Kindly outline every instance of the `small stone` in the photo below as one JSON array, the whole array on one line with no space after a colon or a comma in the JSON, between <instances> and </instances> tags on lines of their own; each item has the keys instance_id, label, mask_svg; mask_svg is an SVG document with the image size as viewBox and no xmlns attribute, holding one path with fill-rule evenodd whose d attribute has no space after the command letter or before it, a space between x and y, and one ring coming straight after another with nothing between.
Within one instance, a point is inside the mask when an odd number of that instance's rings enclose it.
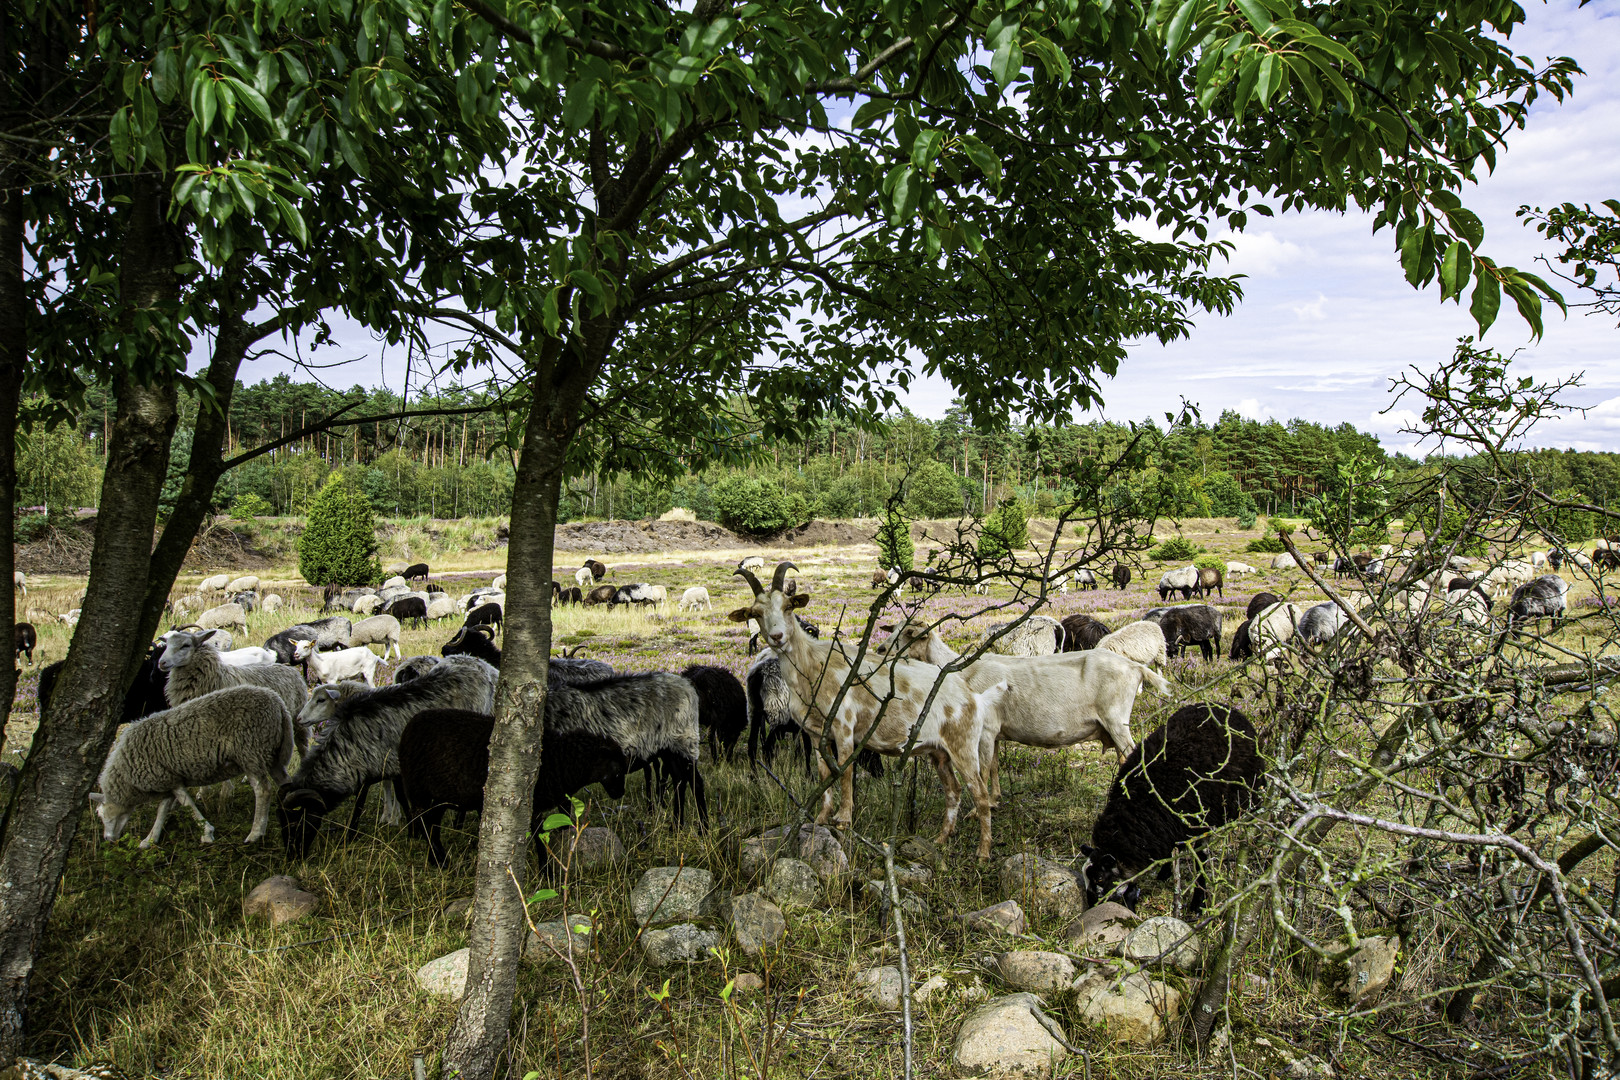
<instances>
[{"instance_id":1,"label":"small stone","mask_svg":"<svg viewBox=\"0 0 1620 1080\"><path fill-rule=\"evenodd\" d=\"M1140 918L1126 906L1112 902L1105 902L1089 909L1069 927L1066 936L1067 945L1076 950L1099 955L1115 955L1120 945L1141 922Z\"/></svg>"},{"instance_id":2,"label":"small stone","mask_svg":"<svg viewBox=\"0 0 1620 1080\"><path fill-rule=\"evenodd\" d=\"M790 858L777 858L767 873L763 892L785 909L805 909L819 906L824 898L822 883L812 868L801 860Z\"/></svg>"},{"instance_id":3,"label":"small stone","mask_svg":"<svg viewBox=\"0 0 1620 1080\"><path fill-rule=\"evenodd\" d=\"M1288 1064L1286 1074L1289 1080L1332 1080L1337 1075L1331 1064L1314 1055L1307 1055L1304 1057L1295 1059Z\"/></svg>"},{"instance_id":4,"label":"small stone","mask_svg":"<svg viewBox=\"0 0 1620 1080\"><path fill-rule=\"evenodd\" d=\"M925 887L931 884L934 876L933 870L927 866L919 864L897 862L895 866L895 875L897 883L903 886L918 887Z\"/></svg>"},{"instance_id":5,"label":"small stone","mask_svg":"<svg viewBox=\"0 0 1620 1080\"><path fill-rule=\"evenodd\" d=\"M1022 909L1016 900L1008 900L967 914L962 917L964 924L971 929L986 929L997 930L1014 935L1021 935L1026 931L1027 923Z\"/></svg>"},{"instance_id":6,"label":"small stone","mask_svg":"<svg viewBox=\"0 0 1620 1080\"><path fill-rule=\"evenodd\" d=\"M445 906L444 913L447 920L454 920L459 919L464 920L469 919L474 898L469 896L455 899Z\"/></svg>"},{"instance_id":7,"label":"small stone","mask_svg":"<svg viewBox=\"0 0 1620 1080\"><path fill-rule=\"evenodd\" d=\"M1067 1054L1061 1026L1045 1014L1038 998L1030 993L1019 993L998 998L983 1005L968 1016L957 1035L952 1054L955 1067L964 1074L1001 1076L1012 1074L1047 1078Z\"/></svg>"},{"instance_id":8,"label":"small stone","mask_svg":"<svg viewBox=\"0 0 1620 1080\"><path fill-rule=\"evenodd\" d=\"M1152 1046L1163 1040L1169 1024L1179 1015L1182 994L1175 988L1152 979L1143 971L1133 971L1120 980L1116 971L1090 973L1076 983L1076 1011L1088 1022L1104 1029L1113 1041L1141 1047Z\"/></svg>"},{"instance_id":9,"label":"small stone","mask_svg":"<svg viewBox=\"0 0 1620 1080\"><path fill-rule=\"evenodd\" d=\"M1195 932L1185 922L1170 916L1157 916L1146 920L1126 937L1120 948L1120 954L1127 959L1150 965L1157 964L1168 964L1183 971L1197 971L1202 959L1202 944Z\"/></svg>"},{"instance_id":10,"label":"small stone","mask_svg":"<svg viewBox=\"0 0 1620 1080\"><path fill-rule=\"evenodd\" d=\"M867 998L886 1010L898 1010L902 1005L902 978L898 967L883 966L865 969L855 974L854 983L864 991Z\"/></svg>"},{"instance_id":11,"label":"small stone","mask_svg":"<svg viewBox=\"0 0 1620 1080\"><path fill-rule=\"evenodd\" d=\"M754 957L760 956L766 949L777 944L786 937L787 926L783 912L771 901L755 892L732 898L728 918L734 935L745 954Z\"/></svg>"},{"instance_id":12,"label":"small stone","mask_svg":"<svg viewBox=\"0 0 1620 1080\"><path fill-rule=\"evenodd\" d=\"M1367 1001L1379 994L1393 978L1402 942L1399 935L1363 937L1360 947L1345 957L1346 977L1336 988L1355 1002Z\"/></svg>"},{"instance_id":13,"label":"small stone","mask_svg":"<svg viewBox=\"0 0 1620 1080\"><path fill-rule=\"evenodd\" d=\"M712 914L714 901L710 898L714 888L713 876L709 871L697 868L666 866L651 869L645 872L632 890L630 898L632 911L638 925L681 922Z\"/></svg>"},{"instance_id":14,"label":"small stone","mask_svg":"<svg viewBox=\"0 0 1620 1080\"><path fill-rule=\"evenodd\" d=\"M465 991L470 959L470 948L463 948L426 963L415 974L415 979L422 989L430 994L455 1001L460 999Z\"/></svg>"},{"instance_id":15,"label":"small stone","mask_svg":"<svg viewBox=\"0 0 1620 1080\"><path fill-rule=\"evenodd\" d=\"M904 914L917 918L927 918L931 916L931 911L926 901L909 890L902 888L899 893L901 910ZM862 893L871 902L887 910L887 890L884 882L880 879L862 883Z\"/></svg>"},{"instance_id":16,"label":"small stone","mask_svg":"<svg viewBox=\"0 0 1620 1080\"><path fill-rule=\"evenodd\" d=\"M709 959L712 955L711 951L720 945L720 937L717 932L702 929L688 922L668 927L645 931L640 938L642 948L649 961L658 967L679 963L691 963Z\"/></svg>"},{"instance_id":17,"label":"small stone","mask_svg":"<svg viewBox=\"0 0 1620 1080\"><path fill-rule=\"evenodd\" d=\"M825 826L806 824L795 831L785 826L768 830L760 835L744 841L740 855L740 868L745 879L755 880L766 874L772 862L782 856L794 857L808 864L823 881L841 878L849 873L850 863L837 835Z\"/></svg>"},{"instance_id":18,"label":"small stone","mask_svg":"<svg viewBox=\"0 0 1620 1080\"><path fill-rule=\"evenodd\" d=\"M910 862L928 866L937 866L944 860L943 850L931 840L920 836L911 836L901 843L897 851L898 855Z\"/></svg>"},{"instance_id":19,"label":"small stone","mask_svg":"<svg viewBox=\"0 0 1620 1080\"><path fill-rule=\"evenodd\" d=\"M538 962L563 959L570 951L576 956L589 951L595 931L594 921L587 915L577 914L559 920L537 923L526 939L525 957Z\"/></svg>"},{"instance_id":20,"label":"small stone","mask_svg":"<svg viewBox=\"0 0 1620 1080\"><path fill-rule=\"evenodd\" d=\"M743 971L736 974L733 980L734 989L741 993L751 993L763 990L764 986L764 980L758 973Z\"/></svg>"},{"instance_id":21,"label":"small stone","mask_svg":"<svg viewBox=\"0 0 1620 1080\"><path fill-rule=\"evenodd\" d=\"M265 917L273 927L302 920L318 910L320 902L318 897L302 890L297 879L286 875L277 875L266 879L251 890L242 902L243 918Z\"/></svg>"},{"instance_id":22,"label":"small stone","mask_svg":"<svg viewBox=\"0 0 1620 1080\"><path fill-rule=\"evenodd\" d=\"M937 974L930 977L920 985L914 988L912 996L914 1003L925 1004L947 991L950 985L943 976Z\"/></svg>"},{"instance_id":23,"label":"small stone","mask_svg":"<svg viewBox=\"0 0 1620 1080\"><path fill-rule=\"evenodd\" d=\"M549 847L554 858L560 863L566 861L571 875L590 874L623 866L626 860L626 852L622 842L614 830L603 826L590 826L580 831L576 843L573 829L561 830L553 835Z\"/></svg>"},{"instance_id":24,"label":"small stone","mask_svg":"<svg viewBox=\"0 0 1620 1080\"><path fill-rule=\"evenodd\" d=\"M1058 953L1028 950L1001 953L995 960L996 973L1003 983L1013 990L1026 991L1044 995L1060 993L1072 985L1076 977L1075 966L1068 957Z\"/></svg>"},{"instance_id":25,"label":"small stone","mask_svg":"<svg viewBox=\"0 0 1620 1080\"><path fill-rule=\"evenodd\" d=\"M1076 874L1067 867L1029 853L1018 853L1003 861L999 876L1002 894L1011 899L1017 899L1035 913L1070 918L1084 911L1084 894Z\"/></svg>"}]
</instances>

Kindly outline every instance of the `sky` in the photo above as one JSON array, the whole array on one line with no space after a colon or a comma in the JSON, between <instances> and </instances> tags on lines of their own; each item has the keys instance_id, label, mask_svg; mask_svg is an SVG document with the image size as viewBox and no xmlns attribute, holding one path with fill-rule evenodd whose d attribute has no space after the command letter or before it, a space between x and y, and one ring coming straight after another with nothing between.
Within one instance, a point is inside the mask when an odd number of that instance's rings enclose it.
<instances>
[{"instance_id":1,"label":"sky","mask_svg":"<svg viewBox=\"0 0 1620 1080\"><path fill-rule=\"evenodd\" d=\"M1429 369L1450 355L1459 337L1477 332L1465 304L1440 303L1438 285L1419 292L1405 283L1389 228L1373 235L1370 214L1310 212L1265 219L1253 215L1248 231L1228 237L1235 247L1228 269L1244 275L1245 298L1231 316L1203 316L1186 341L1134 345L1118 376L1102 385L1105 407L1078 420L1158 417L1186 397L1211 421L1227 408L1256 419L1304 419L1331 425L1348 422L1377 436L1388 450L1421 450L1403 428L1412 414L1394 403L1389 380L1409 368ZM1509 44L1538 63L1551 56L1572 55L1584 70L1570 99L1537 101L1524 131L1510 132L1495 171L1461 196L1486 226L1484 253L1505 264L1552 276L1536 257L1555 253L1515 212L1522 204L1593 203L1620 196L1620 1L1596 0L1581 10L1577 0L1523 1L1528 17ZM1543 422L1528 436L1527 444L1620 452L1620 331L1610 319L1572 309L1567 319L1549 303L1544 310L1545 334L1536 342L1505 296L1502 313L1483 343L1515 358L1514 373L1552 379L1580 374L1584 384L1563 399L1589 411ZM407 376L404 350L386 352L359 327L339 327L340 353L356 362L322 373L323 381L339 386L385 383L399 391ZM905 403L915 414L941 418L953 397L945 381L924 377L914 382ZM287 362L268 356L243 372L250 382L289 368Z\"/></svg>"}]
</instances>

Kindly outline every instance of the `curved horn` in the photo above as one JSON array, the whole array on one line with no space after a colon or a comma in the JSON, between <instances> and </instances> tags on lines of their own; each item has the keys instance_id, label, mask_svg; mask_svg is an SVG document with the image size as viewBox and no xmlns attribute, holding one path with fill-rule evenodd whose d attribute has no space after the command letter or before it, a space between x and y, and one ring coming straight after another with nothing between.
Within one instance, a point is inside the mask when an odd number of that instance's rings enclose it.
<instances>
[{"instance_id":1,"label":"curved horn","mask_svg":"<svg viewBox=\"0 0 1620 1080\"><path fill-rule=\"evenodd\" d=\"M751 587L755 596L759 596L765 591L758 579L751 571L740 568L734 571L733 576L738 576L744 578Z\"/></svg>"},{"instance_id":2,"label":"curved horn","mask_svg":"<svg viewBox=\"0 0 1620 1080\"><path fill-rule=\"evenodd\" d=\"M783 588L786 574L789 569L797 570L796 565L790 561L783 561L776 569L773 577L772 588L773 591L781 591Z\"/></svg>"},{"instance_id":3,"label":"curved horn","mask_svg":"<svg viewBox=\"0 0 1620 1080\"><path fill-rule=\"evenodd\" d=\"M307 788L300 788L286 791L281 795L280 804L283 809L292 810L300 803L305 802L311 799L324 810L324 800L316 790Z\"/></svg>"}]
</instances>

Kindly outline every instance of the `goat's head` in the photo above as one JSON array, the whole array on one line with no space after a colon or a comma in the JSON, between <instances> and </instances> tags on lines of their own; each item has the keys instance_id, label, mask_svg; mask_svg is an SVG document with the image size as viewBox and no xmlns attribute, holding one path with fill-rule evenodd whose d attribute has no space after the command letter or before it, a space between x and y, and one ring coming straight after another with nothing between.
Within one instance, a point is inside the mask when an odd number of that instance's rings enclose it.
<instances>
[{"instance_id":1,"label":"goat's head","mask_svg":"<svg viewBox=\"0 0 1620 1080\"><path fill-rule=\"evenodd\" d=\"M315 642L311 640L296 639L291 642L293 646L293 661L305 661L314 650Z\"/></svg>"},{"instance_id":2,"label":"goat's head","mask_svg":"<svg viewBox=\"0 0 1620 1080\"><path fill-rule=\"evenodd\" d=\"M774 647L782 647L796 632L803 633L792 615L793 610L807 606L810 597L808 592L788 592L785 587L786 573L798 567L788 561L778 564L770 589L766 589L751 571L739 568L733 575L743 577L753 590L754 598L750 606L732 611L728 617L733 622L745 623L751 619L758 624L767 643Z\"/></svg>"},{"instance_id":3,"label":"goat's head","mask_svg":"<svg viewBox=\"0 0 1620 1080\"><path fill-rule=\"evenodd\" d=\"M922 627L907 623L897 627L893 624L883 624L878 628L891 636L873 646L873 651L884 655L895 652L902 656L927 660L929 631Z\"/></svg>"}]
</instances>

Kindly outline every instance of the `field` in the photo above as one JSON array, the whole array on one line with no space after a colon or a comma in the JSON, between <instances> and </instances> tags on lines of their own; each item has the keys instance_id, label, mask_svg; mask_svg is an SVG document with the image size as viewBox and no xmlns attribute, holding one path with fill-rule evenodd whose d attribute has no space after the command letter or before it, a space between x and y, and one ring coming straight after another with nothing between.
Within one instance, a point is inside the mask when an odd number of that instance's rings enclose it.
<instances>
[{"instance_id":1,"label":"field","mask_svg":"<svg viewBox=\"0 0 1620 1080\"><path fill-rule=\"evenodd\" d=\"M229 801L203 800L221 842L203 848L192 820L176 814L159 848L137 850L151 813L139 814L121 843L103 844L88 812L80 827L31 994L32 1055L75 1064L110 1063L137 1077L407 1077L414 1053L432 1061L454 1015L454 1004L424 994L411 976L423 964L465 944L465 921L446 909L472 891L474 822L450 833L451 866L441 872L427 864L424 845L366 815L366 836L344 845L325 837L308 860L287 860L277 842L245 847L252 796L241 786ZM587 911L600 927L596 946L575 978L559 965L525 964L506 1075L550 1077L758 1077L768 1041L770 1076L886 1078L901 1075L900 1013L875 1010L852 983L853 972L896 957L889 930L859 888L830 891L819 908L789 912L786 945L762 964L729 945L715 962L651 968L638 947L627 892L645 868L679 864L708 868L734 894L749 890L737 867L741 840L798 818L793 802L812 786L788 756L775 762L790 791L750 769L744 752L733 762L703 762L711 815L708 832L676 827L633 780L622 803L590 788L586 823L612 826L628 849L628 866L565 880L562 897L533 904L536 922ZM957 916L1004 899L996 873L1003 859L1020 851L1074 864L1112 778L1116 759L1090 746L1047 752L1009 745L1002 749L1003 802L996 816L994 857L983 866L974 859L970 815L929 883L914 886L929 914L908 919L913 983L941 974L950 987L916 1009L918 1076L949 1075L952 1039L976 997L997 984L981 960L1010 941L963 928ZM1397 1017L1352 1017L1317 986L1292 949L1271 947L1237 975L1224 1075L1271 1075L1293 1057L1316 1055L1343 1075L1456 1075L1454 1064L1404 1043L1401 1025L1427 1022L1424 1006ZM708 587L715 610L693 614L558 608L553 639L624 671L677 671L691 662L723 665L741 677L748 662L746 629L725 619L749 594L731 567L752 548L610 556L611 581ZM823 626L858 634L866 621L875 548L846 545L765 550L766 559L793 558L813 599L805 613ZM1191 1075L1205 1068L1171 1043L1147 1051L1114 1047L1058 997L1050 1009L1091 1062L1071 1054L1058 1076L1133 1077ZM930 837L943 813L936 781L891 762L884 782L859 778L856 830L883 835L893 796L909 803L903 822ZM1238 666L1184 659L1170 664L1174 701L1143 693L1132 717L1138 739L1181 702L1232 698ZM262 878L289 873L322 899L319 915L278 930L242 920L240 898ZM1129 587L1054 595L1051 615L1087 612L1117 626L1159 601L1152 589L1163 567L1147 563ZM14 761L33 734L37 665L65 655L66 628L38 617L42 641L6 729L6 753ZM1230 581L1219 599L1227 639L1254 593L1265 588L1299 601L1321 598L1301 572L1262 572ZM250 619L249 644L295 622L318 599L284 566L256 571L291 607ZM501 570L497 551L440 554L434 574L451 593L463 593ZM1267 567L1271 556L1241 553L1257 533L1210 521L1186 524L1186 537L1221 557ZM26 605L41 612L68 610L83 580L45 574L32 580ZM1010 601L1008 588L982 596L943 592L926 600L924 614L971 613ZM1427 964L1446 941L1415 942L1391 995L1422 995ZM436 652L454 628L452 623L404 633L405 656ZM1036 915L1022 948L1064 949L1061 922ZM746 969L765 976L764 991L724 994L729 978ZM1169 911L1169 889L1148 888L1141 914ZM876 875L880 865L857 845L851 852L857 879ZM955 628L947 636L968 642L999 612ZM558 552L558 568L576 566L589 552ZM1559 636L1564 647L1581 650L1579 628ZM1591 589L1577 583L1570 597L1576 606Z\"/></svg>"}]
</instances>

